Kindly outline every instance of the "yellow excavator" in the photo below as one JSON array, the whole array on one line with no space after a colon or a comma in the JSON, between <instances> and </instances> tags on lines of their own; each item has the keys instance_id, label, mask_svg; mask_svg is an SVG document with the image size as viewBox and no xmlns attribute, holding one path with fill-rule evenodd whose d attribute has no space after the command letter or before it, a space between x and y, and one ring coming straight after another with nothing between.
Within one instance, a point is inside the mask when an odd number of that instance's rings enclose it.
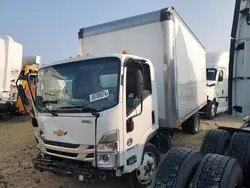
<instances>
[{"instance_id":1,"label":"yellow excavator","mask_svg":"<svg viewBox=\"0 0 250 188\"><path fill-rule=\"evenodd\" d=\"M27 76L28 73L34 72L38 72L39 68L40 61L40 57L38 56L25 56L23 59L23 65L21 69L15 85L17 86L21 84L23 87L24 91L26 94L26 96L29 92L28 91L28 83L25 79L21 79L26 76ZM16 100L16 105L15 103L16 110L18 113L25 114L30 110L28 108L27 110L27 105L23 104L19 95L17 89L12 93L13 100Z\"/></svg>"},{"instance_id":2,"label":"yellow excavator","mask_svg":"<svg viewBox=\"0 0 250 188\"><path fill-rule=\"evenodd\" d=\"M22 69L20 76L26 76L28 73L33 72L38 72L39 68L38 66L32 65L26 65L28 66L24 66ZM17 99L16 108L19 113L25 113L27 110L23 104L19 95L18 94ZM24 89L25 93L28 93L28 85L27 81L23 80L20 80L21 83Z\"/></svg>"}]
</instances>

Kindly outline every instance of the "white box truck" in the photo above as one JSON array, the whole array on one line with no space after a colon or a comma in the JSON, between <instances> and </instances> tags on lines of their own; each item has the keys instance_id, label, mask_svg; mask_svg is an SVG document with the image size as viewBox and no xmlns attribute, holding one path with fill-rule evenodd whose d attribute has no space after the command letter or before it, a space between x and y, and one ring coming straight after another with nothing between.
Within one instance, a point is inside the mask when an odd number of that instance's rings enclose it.
<instances>
[{"instance_id":1,"label":"white box truck","mask_svg":"<svg viewBox=\"0 0 250 188\"><path fill-rule=\"evenodd\" d=\"M208 119L213 119L217 114L218 113L223 113L227 111L228 109L228 78L229 56L229 52L207 52L206 55L206 65L207 69L206 73L207 77L207 105L203 108L201 109L200 113L201 113L205 114Z\"/></svg>"},{"instance_id":2,"label":"white box truck","mask_svg":"<svg viewBox=\"0 0 250 188\"><path fill-rule=\"evenodd\" d=\"M236 128L228 126L210 130L206 133L201 144L200 151L187 148L174 147L166 155L159 166L151 186L153 188L160 187L167 184L166 182L171 182L171 187L184 187L195 188L200 187L237 188L250 188L250 181L249 177L250 171L250 103L249 95L250 87L250 10L250 0L236 0L232 27L230 51L228 93L229 97L228 104L228 111L235 116L243 116L247 115L243 120L241 128Z\"/></svg>"},{"instance_id":3,"label":"white box truck","mask_svg":"<svg viewBox=\"0 0 250 188\"><path fill-rule=\"evenodd\" d=\"M200 122L198 112L206 103L207 99L206 86L205 48L172 7L160 10L104 24L80 29L79 34L79 49L82 56L55 62L45 65L41 65L38 76L36 99L33 103L34 111L33 123L38 147L42 153L34 161L36 167L42 170L72 174L78 174L80 180L87 180L129 174L130 184L136 187L148 187L151 183L155 171L160 160L160 151L168 150L170 146L171 131L181 125L185 132L194 133L198 131ZM84 53L91 53L85 57Z\"/></svg>"},{"instance_id":4,"label":"white box truck","mask_svg":"<svg viewBox=\"0 0 250 188\"><path fill-rule=\"evenodd\" d=\"M4 35L0 35L0 88L0 115L7 113L5 112L10 112L14 110L15 110L15 106L13 104L11 99L10 94L12 90L15 86L15 80L17 77L21 68L22 64L23 50L23 46L20 44L14 41L11 37Z\"/></svg>"}]
</instances>

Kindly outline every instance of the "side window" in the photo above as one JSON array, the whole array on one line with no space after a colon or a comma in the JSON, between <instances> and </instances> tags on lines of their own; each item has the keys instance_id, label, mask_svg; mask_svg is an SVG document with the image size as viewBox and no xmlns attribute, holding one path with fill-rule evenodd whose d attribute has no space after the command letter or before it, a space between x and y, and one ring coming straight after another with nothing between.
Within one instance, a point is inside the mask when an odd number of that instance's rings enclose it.
<instances>
[{"instance_id":1,"label":"side window","mask_svg":"<svg viewBox=\"0 0 250 188\"><path fill-rule=\"evenodd\" d=\"M151 79L150 72L150 68L148 64L143 64L144 75L143 76L143 80L144 86L143 84L144 94L148 95L147 94L147 93L150 94L152 93ZM142 97L147 97L145 96L144 96Z\"/></svg>"},{"instance_id":2,"label":"side window","mask_svg":"<svg viewBox=\"0 0 250 188\"><path fill-rule=\"evenodd\" d=\"M222 82L223 80L223 71L221 69L219 72L218 82Z\"/></svg>"},{"instance_id":3,"label":"side window","mask_svg":"<svg viewBox=\"0 0 250 188\"><path fill-rule=\"evenodd\" d=\"M134 64L129 64L127 68L126 88L126 100L127 116L140 104L141 100L141 98L136 97L134 93L136 93L135 88L136 90L136 82L135 84L136 76L136 71L138 68L138 64L132 63ZM152 93L151 78L150 73L150 69L149 65L145 64L142 64L143 68L143 94L142 96L143 100ZM140 68L138 69L141 69L141 66L139 66Z\"/></svg>"}]
</instances>

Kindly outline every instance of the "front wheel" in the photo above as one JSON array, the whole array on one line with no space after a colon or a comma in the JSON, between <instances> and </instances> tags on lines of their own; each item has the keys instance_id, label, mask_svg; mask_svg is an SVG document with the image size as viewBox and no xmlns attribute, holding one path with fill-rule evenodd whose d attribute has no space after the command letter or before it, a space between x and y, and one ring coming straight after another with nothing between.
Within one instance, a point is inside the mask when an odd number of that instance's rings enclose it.
<instances>
[{"instance_id":1,"label":"front wheel","mask_svg":"<svg viewBox=\"0 0 250 188\"><path fill-rule=\"evenodd\" d=\"M152 180L155 174L157 168L160 161L160 153L158 149L152 144L148 143L145 147L143 153L143 155L141 165L140 167L130 174L129 179L129 183L132 188L145 188L150 186L152 182Z\"/></svg>"},{"instance_id":2,"label":"front wheel","mask_svg":"<svg viewBox=\"0 0 250 188\"><path fill-rule=\"evenodd\" d=\"M217 106L215 101L208 101L207 106L207 115L206 115L208 119L212 120L213 119L217 116Z\"/></svg>"}]
</instances>

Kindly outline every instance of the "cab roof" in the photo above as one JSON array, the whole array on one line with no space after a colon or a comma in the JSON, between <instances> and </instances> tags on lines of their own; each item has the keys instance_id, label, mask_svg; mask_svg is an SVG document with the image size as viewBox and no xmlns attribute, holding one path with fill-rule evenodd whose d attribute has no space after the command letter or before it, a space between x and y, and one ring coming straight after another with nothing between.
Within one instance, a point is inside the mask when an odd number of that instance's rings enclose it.
<instances>
[{"instance_id":1,"label":"cab roof","mask_svg":"<svg viewBox=\"0 0 250 188\"><path fill-rule=\"evenodd\" d=\"M116 57L122 60L123 60L128 57L134 58L136 59L140 59L144 60L149 61L148 59L133 55L127 54L118 54L115 53L111 54L106 54L90 55L86 56L74 57L67 59L56 61L53 62L48 64L42 64L40 67L40 69L47 67L53 66L56 65L64 64L73 62L85 60L92 59L102 58L109 57Z\"/></svg>"}]
</instances>

